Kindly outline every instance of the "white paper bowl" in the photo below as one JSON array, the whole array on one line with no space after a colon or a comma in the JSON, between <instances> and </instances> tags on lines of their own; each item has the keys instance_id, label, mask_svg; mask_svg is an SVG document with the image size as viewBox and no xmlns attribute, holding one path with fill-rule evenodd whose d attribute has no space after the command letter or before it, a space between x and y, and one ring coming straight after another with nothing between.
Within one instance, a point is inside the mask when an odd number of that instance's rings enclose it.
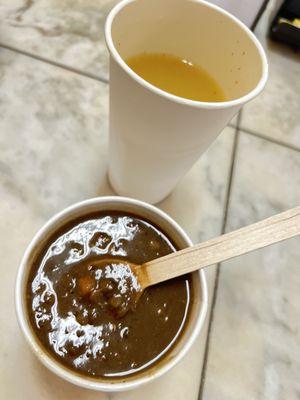
<instances>
[{"instance_id":1,"label":"white paper bowl","mask_svg":"<svg viewBox=\"0 0 300 400\"><path fill-rule=\"evenodd\" d=\"M143 372L133 376L114 380L86 377L69 369L59 362L47 352L39 341L31 326L26 305L26 286L32 262L41 248L47 241L51 235L68 222L81 216L95 212L112 210L129 212L151 221L162 229L174 242L180 249L192 245L191 240L178 224L166 214L157 208L141 201L122 197L100 197L81 202L71 206L52 217L37 233L27 248L20 265L16 281L15 296L17 317L21 329L32 350L44 365L60 377L74 384L86 388L106 392L114 392L132 389L149 382L163 375L178 363L189 350L200 331L207 311L207 291L205 275L203 271L192 273L193 292L191 300L191 311L185 328L179 340L163 359Z\"/></svg>"}]
</instances>

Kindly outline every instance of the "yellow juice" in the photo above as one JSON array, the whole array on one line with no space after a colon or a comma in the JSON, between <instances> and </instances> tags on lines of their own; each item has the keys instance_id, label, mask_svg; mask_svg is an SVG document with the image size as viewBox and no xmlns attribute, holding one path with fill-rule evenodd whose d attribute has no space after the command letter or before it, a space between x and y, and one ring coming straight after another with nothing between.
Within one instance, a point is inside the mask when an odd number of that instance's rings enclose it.
<instances>
[{"instance_id":1,"label":"yellow juice","mask_svg":"<svg viewBox=\"0 0 300 400\"><path fill-rule=\"evenodd\" d=\"M129 67L141 77L158 88L180 97L197 101L208 102L221 102L226 100L223 90L212 76L200 66L192 63L179 57L168 54L160 53L144 53L128 58L126 61Z\"/></svg>"}]
</instances>

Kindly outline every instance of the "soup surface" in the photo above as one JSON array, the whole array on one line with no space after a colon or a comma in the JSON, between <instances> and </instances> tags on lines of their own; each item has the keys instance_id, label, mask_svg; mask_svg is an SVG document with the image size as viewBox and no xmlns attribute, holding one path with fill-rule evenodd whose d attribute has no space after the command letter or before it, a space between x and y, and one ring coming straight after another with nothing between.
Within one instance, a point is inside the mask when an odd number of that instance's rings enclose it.
<instances>
[{"instance_id":1,"label":"soup surface","mask_svg":"<svg viewBox=\"0 0 300 400\"><path fill-rule=\"evenodd\" d=\"M163 232L149 222L136 216L114 212L107 213L92 215L74 221L65 226L50 239L34 263L27 283L27 305L32 327L39 340L50 353L66 366L82 374L97 377L121 377L136 373L148 367L163 357L180 336L189 312L190 286L189 277L182 277L146 289L136 304L130 304L130 294L139 293L139 284L125 261L140 264L165 255L176 250L173 244ZM107 259L119 260L115 262L106 262Z\"/></svg>"}]
</instances>

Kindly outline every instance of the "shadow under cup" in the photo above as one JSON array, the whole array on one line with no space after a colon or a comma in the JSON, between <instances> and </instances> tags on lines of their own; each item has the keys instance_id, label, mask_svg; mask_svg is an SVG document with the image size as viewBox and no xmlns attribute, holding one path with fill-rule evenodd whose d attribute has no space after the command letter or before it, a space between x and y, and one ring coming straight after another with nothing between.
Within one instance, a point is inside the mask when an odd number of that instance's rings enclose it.
<instances>
[{"instance_id":1,"label":"shadow under cup","mask_svg":"<svg viewBox=\"0 0 300 400\"><path fill-rule=\"evenodd\" d=\"M201 0L123 0L110 13L106 22L105 33L107 45L110 53L110 114L109 179L114 189L118 194L137 198L152 203L157 203L166 197L174 188L179 180L199 158L244 104L259 94L265 85L268 74L267 60L263 48L250 30L236 18L220 8ZM130 57L144 53L163 53L178 56L202 67L216 80L223 90L227 101L221 102L203 102L182 98L166 92L147 82L129 68L125 61Z\"/></svg>"}]
</instances>

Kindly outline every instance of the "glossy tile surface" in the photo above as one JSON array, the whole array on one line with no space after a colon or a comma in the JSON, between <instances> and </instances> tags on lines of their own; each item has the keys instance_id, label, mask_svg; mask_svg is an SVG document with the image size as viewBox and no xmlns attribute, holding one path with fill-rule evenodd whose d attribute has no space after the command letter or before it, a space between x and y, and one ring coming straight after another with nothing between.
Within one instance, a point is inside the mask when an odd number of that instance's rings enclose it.
<instances>
[{"instance_id":1,"label":"glossy tile surface","mask_svg":"<svg viewBox=\"0 0 300 400\"><path fill-rule=\"evenodd\" d=\"M1 17L0 34L0 43L10 46L84 72L89 73L101 78L107 79L108 75L107 69L108 57L105 45L104 34L104 23L106 16L117 0L89 0L85 1L79 0L0 0L0 13Z\"/></svg>"},{"instance_id":2,"label":"glossy tile surface","mask_svg":"<svg viewBox=\"0 0 300 400\"><path fill-rule=\"evenodd\" d=\"M286 399L295 400L299 398L300 386L298 378L300 371L300 344L299 293L300 277L299 270L300 248L300 236L290 240L250 254L222 264L210 340L210 347L203 396L205 400L217 399L232 400L245 399ZM242 134L239 142L228 217L227 230L232 230L257 221L300 204L300 153L257 138Z\"/></svg>"}]
</instances>

